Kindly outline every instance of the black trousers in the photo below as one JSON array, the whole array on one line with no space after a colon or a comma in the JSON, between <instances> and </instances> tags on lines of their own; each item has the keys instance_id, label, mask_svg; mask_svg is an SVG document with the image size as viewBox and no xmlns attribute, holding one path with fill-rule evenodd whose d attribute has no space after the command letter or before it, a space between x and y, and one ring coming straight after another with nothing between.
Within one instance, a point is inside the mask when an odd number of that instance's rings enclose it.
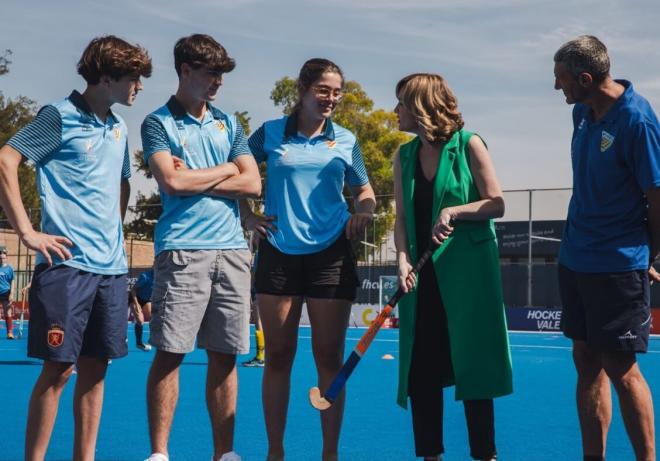
<instances>
[{"instance_id":1,"label":"black trousers","mask_svg":"<svg viewBox=\"0 0 660 461\"><path fill-rule=\"evenodd\" d=\"M451 362L447 320L445 311L435 277L434 267L429 264L423 268L419 278L417 312L413 350L409 379L409 394L411 405L416 454L418 457L433 456L444 453L443 436L443 387L453 383L453 372ZM464 405L471 455L475 460L488 459L496 457L493 399L485 400L464 400Z\"/></svg>"}]
</instances>

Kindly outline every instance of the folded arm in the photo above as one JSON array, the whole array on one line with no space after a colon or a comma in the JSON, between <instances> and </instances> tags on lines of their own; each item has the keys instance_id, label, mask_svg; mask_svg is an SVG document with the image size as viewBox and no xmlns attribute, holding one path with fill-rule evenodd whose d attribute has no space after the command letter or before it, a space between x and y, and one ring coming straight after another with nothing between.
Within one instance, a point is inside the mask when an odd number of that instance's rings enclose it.
<instances>
[{"instance_id":1,"label":"folded arm","mask_svg":"<svg viewBox=\"0 0 660 461\"><path fill-rule=\"evenodd\" d=\"M238 156L230 163L234 164L238 172L238 174L232 176L210 187L205 193L209 195L233 199L246 198L258 198L261 194L262 187L261 183L261 179L258 168L253 156L248 154Z\"/></svg>"},{"instance_id":2,"label":"folded arm","mask_svg":"<svg viewBox=\"0 0 660 461\"><path fill-rule=\"evenodd\" d=\"M159 151L149 157L149 166L160 188L169 195L176 195L187 196L200 194L205 192L212 188L222 181L239 174L239 170L235 164L231 162L221 164L214 167L199 169L175 168L173 157L169 151Z\"/></svg>"}]
</instances>

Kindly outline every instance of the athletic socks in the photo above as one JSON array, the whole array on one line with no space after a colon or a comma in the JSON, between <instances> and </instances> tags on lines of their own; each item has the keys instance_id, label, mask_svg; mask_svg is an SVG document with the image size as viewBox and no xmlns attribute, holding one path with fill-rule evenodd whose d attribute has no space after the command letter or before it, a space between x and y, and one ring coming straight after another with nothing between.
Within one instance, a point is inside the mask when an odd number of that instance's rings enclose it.
<instances>
[{"instance_id":1,"label":"athletic socks","mask_svg":"<svg viewBox=\"0 0 660 461\"><path fill-rule=\"evenodd\" d=\"M257 346L256 359L259 360L263 361L265 356L265 344L264 335L262 330L255 330L256 344Z\"/></svg>"},{"instance_id":2,"label":"athletic socks","mask_svg":"<svg viewBox=\"0 0 660 461\"><path fill-rule=\"evenodd\" d=\"M583 461L605 461L605 458L600 456L596 456L586 455L583 457Z\"/></svg>"},{"instance_id":3,"label":"athletic socks","mask_svg":"<svg viewBox=\"0 0 660 461\"><path fill-rule=\"evenodd\" d=\"M8 334L12 332L13 328L13 320L11 316L8 316L5 318L7 331Z\"/></svg>"},{"instance_id":4,"label":"athletic socks","mask_svg":"<svg viewBox=\"0 0 660 461\"><path fill-rule=\"evenodd\" d=\"M135 323L135 328L136 344L139 346L143 344L143 325L141 324Z\"/></svg>"}]
</instances>

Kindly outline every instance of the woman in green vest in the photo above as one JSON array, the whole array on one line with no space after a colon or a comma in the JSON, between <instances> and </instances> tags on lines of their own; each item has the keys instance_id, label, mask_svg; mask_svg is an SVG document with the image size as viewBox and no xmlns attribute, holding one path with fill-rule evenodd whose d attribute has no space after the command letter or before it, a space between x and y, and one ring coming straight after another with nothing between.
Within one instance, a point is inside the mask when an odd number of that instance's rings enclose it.
<instances>
[{"instance_id":1,"label":"woman in green vest","mask_svg":"<svg viewBox=\"0 0 660 461\"><path fill-rule=\"evenodd\" d=\"M400 361L398 403L405 408L410 397L416 454L426 460L439 460L444 451L442 429L444 387L455 386L455 398L464 402L471 456L479 461L496 459L493 398L512 393L512 371L502 294L497 244L492 219L504 215L504 200L487 148L479 136L463 130L464 123L454 95L441 76L432 74L414 74L401 79L396 88L399 129L417 135L413 140L401 146L394 160L394 184L396 207L395 239L399 270L399 283L408 293L399 304L400 328ZM440 246L417 276L409 272L431 241Z\"/></svg>"}]
</instances>

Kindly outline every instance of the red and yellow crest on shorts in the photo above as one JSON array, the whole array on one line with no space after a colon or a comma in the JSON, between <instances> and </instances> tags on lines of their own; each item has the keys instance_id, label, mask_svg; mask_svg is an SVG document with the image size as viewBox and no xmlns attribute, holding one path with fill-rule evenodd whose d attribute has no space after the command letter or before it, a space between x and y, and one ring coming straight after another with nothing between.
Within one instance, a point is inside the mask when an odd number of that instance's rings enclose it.
<instances>
[{"instance_id":1,"label":"red and yellow crest on shorts","mask_svg":"<svg viewBox=\"0 0 660 461\"><path fill-rule=\"evenodd\" d=\"M52 324L50 328L47 333L47 344L51 347L55 347L53 348L59 347L63 344L64 336L64 331L62 327L56 324Z\"/></svg>"}]
</instances>

